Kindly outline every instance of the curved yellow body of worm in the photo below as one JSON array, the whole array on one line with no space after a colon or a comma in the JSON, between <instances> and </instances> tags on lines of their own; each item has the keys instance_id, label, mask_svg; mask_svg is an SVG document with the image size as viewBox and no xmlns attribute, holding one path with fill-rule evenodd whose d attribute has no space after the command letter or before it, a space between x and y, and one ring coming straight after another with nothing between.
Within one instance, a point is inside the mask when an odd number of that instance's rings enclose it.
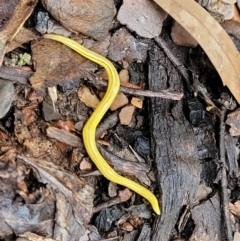
<instances>
[{"instance_id":1,"label":"curved yellow body of worm","mask_svg":"<svg viewBox=\"0 0 240 241\"><path fill-rule=\"evenodd\" d=\"M68 38L60 35L51 34L47 34L43 37L50 39L60 42L74 50L81 55L94 62L104 67L107 72L109 79L108 87L106 93L104 97L93 113L88 120L84 127L82 132L84 144L87 152L89 156L95 164L104 177L113 182L124 186L134 191L142 196L148 200L156 214L160 215L160 210L158 201L154 194L144 187L139 184L116 173L104 159L98 150L96 144L95 135L97 126L111 105L119 91L120 83L118 74L115 68L111 62L107 59L100 55L86 48L79 44L75 41Z\"/></svg>"}]
</instances>

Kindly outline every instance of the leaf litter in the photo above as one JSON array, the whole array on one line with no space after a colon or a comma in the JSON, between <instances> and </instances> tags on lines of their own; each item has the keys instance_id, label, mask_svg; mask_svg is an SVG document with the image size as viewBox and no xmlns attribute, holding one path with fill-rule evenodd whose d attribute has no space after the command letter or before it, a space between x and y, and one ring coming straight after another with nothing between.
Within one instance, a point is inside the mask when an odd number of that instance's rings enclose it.
<instances>
[{"instance_id":1,"label":"leaf litter","mask_svg":"<svg viewBox=\"0 0 240 241\"><path fill-rule=\"evenodd\" d=\"M172 91L167 89L160 93L146 92L145 83L134 82L134 75L140 76L137 81L146 80L145 71L149 52L155 43L151 38L158 37L167 22L167 5L161 0L155 0L163 9L149 1L137 1L137 5L142 11L135 11L132 1L125 1L121 4L110 0L102 2L89 1L85 3L77 0L70 3L49 1L42 0L39 4L44 6L52 16L48 15L46 10L36 5L37 1L30 2L22 0L14 6L2 1L3 6L9 11L1 12L1 27L2 37L1 56L3 63L0 72L0 77L5 76L9 80L17 82L15 86L16 97L6 111L7 115L0 119L0 136L1 196L2 202L0 207L1 237L20 237L30 240L97 240L123 237L127 241L128 233L132 233L132 240L150 239L152 227L148 225L154 220L148 205L139 197L128 190L117 187L113 190L107 190L106 182L95 170L94 166L90 165L81 139L81 128L104 94L105 88L103 84L97 85L97 81L101 80L101 69L97 66L59 43L39 38L41 36L31 24L34 16L47 16L46 18L38 17L38 21L45 21L46 32L61 30L63 34L70 35L79 42L114 61L122 80L124 101L116 104L105 118L106 126L102 126L99 143L108 143L107 147L98 146L102 153L118 172L138 180L154 190L156 178L151 176L151 156L146 131L147 121L144 116L146 98L138 96L152 96L159 95L164 98L182 99L182 93L175 92L175 97L170 95ZM206 52L222 78L224 84L228 86L234 97L239 101L237 66L238 53L226 34L214 23L210 17L199 10L201 14L193 31L189 31ZM233 15L234 3L222 1L218 4L210 1L205 7L219 21L231 19ZM32 53L32 61L22 62L22 66L8 68L13 53L23 57L26 52ZM181 15L181 11L177 11L179 0L172 0L175 4L170 13L187 31L191 28ZM238 112L233 112L226 123L231 125L230 135L239 135L238 124ZM234 23L223 22L222 24L232 36L239 37ZM238 215L238 201L228 205L234 215ZM220 104L216 100L212 101L205 89L202 99L209 103ZM198 38L203 28L211 29L209 37ZM180 45L189 46L189 37L183 33L184 42L174 42ZM78 16L78 11L68 11L73 8L83 9L82 16ZM214 30L215 26L222 37L219 43ZM129 128L121 132L118 127L121 123ZM43 103L52 103L52 108L47 111ZM58 116L47 118L51 111L58 112ZM209 50L213 46L219 49L214 52ZM227 68L229 72L223 73L222 68ZM192 4L183 7L190 10ZM25 76L26 67L31 69ZM151 17L147 12L155 12ZM225 104L230 99L223 98ZM11 17L5 14L12 11ZM17 16L21 16L14 25ZM31 40L31 52L28 44ZM96 217L91 221L94 212ZM66 8L62 8L61 4L65 4ZM65 27L58 25L56 20ZM26 85L20 85L21 80ZM146 16L142 20L139 16ZM138 232L141 226L143 231ZM172 27L172 39L174 31ZM177 38L179 32L175 32ZM229 52L224 51L228 47ZM116 116L111 120L112 115Z\"/></svg>"}]
</instances>

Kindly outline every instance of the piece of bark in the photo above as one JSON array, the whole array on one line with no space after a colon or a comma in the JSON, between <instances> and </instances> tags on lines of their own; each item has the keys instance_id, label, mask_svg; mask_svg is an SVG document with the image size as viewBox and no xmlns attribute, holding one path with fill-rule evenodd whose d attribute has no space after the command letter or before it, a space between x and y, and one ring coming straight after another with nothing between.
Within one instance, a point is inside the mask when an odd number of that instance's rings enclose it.
<instances>
[{"instance_id":1,"label":"piece of bark","mask_svg":"<svg viewBox=\"0 0 240 241\"><path fill-rule=\"evenodd\" d=\"M0 69L0 78L1 78L5 79L10 80L17 83L26 84L28 83L28 79L32 76L34 72L27 70L23 69L25 68L19 67L1 66Z\"/></svg>"},{"instance_id":2,"label":"piece of bark","mask_svg":"<svg viewBox=\"0 0 240 241\"><path fill-rule=\"evenodd\" d=\"M204 159L203 157L209 155L201 153L201 148L206 148L206 152L210 151L207 148L200 145L196 132L185 115L183 99L177 102L171 100L151 98L150 103L150 124L152 136L153 156L156 163L158 174L158 180L162 194L161 199L162 206L161 210L162 212L156 223L156 227L153 234L152 241L168 241L172 239L175 232L175 228L178 220L182 205L187 204L185 199L187 194L190 203L194 203L194 199L201 181L206 182L210 185L213 181L209 176L215 172L207 168L208 162L201 163L200 159ZM149 86L152 91L158 91L169 86L174 89L183 90L182 78L177 71L159 48L154 47L150 53L149 68L148 76L149 82ZM214 216L208 215L209 219L205 222L215 226L211 228L209 227L208 233L209 237L213 237L217 240L221 241L221 234L219 230L220 224L220 220L215 220L215 222L210 222ZM201 216L199 220L196 220L202 231L202 238L205 234L204 222L200 222ZM219 213L220 210L214 210ZM201 209L203 213L205 209Z\"/></svg>"},{"instance_id":3,"label":"piece of bark","mask_svg":"<svg viewBox=\"0 0 240 241\"><path fill-rule=\"evenodd\" d=\"M123 174L132 175L137 177L143 175L148 172L149 172L150 168L149 165L141 163L130 161L128 161L113 154L109 152L105 149L99 145L98 146L98 147L102 155L106 158L109 163L109 164L114 166L114 170Z\"/></svg>"},{"instance_id":4,"label":"piece of bark","mask_svg":"<svg viewBox=\"0 0 240 241\"><path fill-rule=\"evenodd\" d=\"M194 229L193 233L189 241L203 240L206 241L213 241L224 240L220 238L222 237L216 236L214 238L213 234L216 233L221 234L222 230L220 221L221 219L221 213L218 211L221 209L219 196L216 194L209 200L201 204L201 206L196 206L192 211L192 217L196 225ZM204 231L201 229L205 229Z\"/></svg>"},{"instance_id":5,"label":"piece of bark","mask_svg":"<svg viewBox=\"0 0 240 241\"><path fill-rule=\"evenodd\" d=\"M150 170L150 167L146 164L138 163L130 161L125 160L112 154L108 152L103 148L99 145L97 145L105 159L106 158L110 165L113 165L115 170L118 172L129 175L138 176L139 174L139 176L143 175ZM48 137L52 138L67 144L71 146L80 148L82 151L84 148L82 140L82 139L75 135L65 130L49 126L46 131Z\"/></svg>"},{"instance_id":6,"label":"piece of bark","mask_svg":"<svg viewBox=\"0 0 240 241\"><path fill-rule=\"evenodd\" d=\"M52 138L69 145L74 147L78 147L82 149L83 149L83 144L81 138L65 130L56 128L57 127L51 127L51 126L47 128L46 132L48 137Z\"/></svg>"}]
</instances>

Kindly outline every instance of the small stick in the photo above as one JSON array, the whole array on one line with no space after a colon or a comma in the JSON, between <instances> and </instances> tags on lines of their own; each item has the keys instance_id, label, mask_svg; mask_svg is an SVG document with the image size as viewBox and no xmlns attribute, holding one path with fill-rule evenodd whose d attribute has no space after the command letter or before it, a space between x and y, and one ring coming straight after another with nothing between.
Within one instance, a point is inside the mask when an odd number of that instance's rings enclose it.
<instances>
[{"instance_id":1,"label":"small stick","mask_svg":"<svg viewBox=\"0 0 240 241\"><path fill-rule=\"evenodd\" d=\"M181 100L183 96L183 93L180 93L166 89L167 90L161 90L157 92L155 92L147 90L142 90L125 87L121 86L120 89L121 92L132 95L150 97L158 97L168 99L177 100ZM94 80L90 80L88 81L94 84L99 84L103 86L107 86L108 82L100 79L96 79L96 77Z\"/></svg>"},{"instance_id":2,"label":"small stick","mask_svg":"<svg viewBox=\"0 0 240 241\"><path fill-rule=\"evenodd\" d=\"M226 108L224 107L222 107L222 114L220 120L220 160L222 168L221 189L222 187L222 197L224 216L226 228L226 237L228 241L232 241L233 239L230 216L229 209L228 204L229 206L229 201L227 187L227 175L226 171L225 146L225 124Z\"/></svg>"}]
</instances>

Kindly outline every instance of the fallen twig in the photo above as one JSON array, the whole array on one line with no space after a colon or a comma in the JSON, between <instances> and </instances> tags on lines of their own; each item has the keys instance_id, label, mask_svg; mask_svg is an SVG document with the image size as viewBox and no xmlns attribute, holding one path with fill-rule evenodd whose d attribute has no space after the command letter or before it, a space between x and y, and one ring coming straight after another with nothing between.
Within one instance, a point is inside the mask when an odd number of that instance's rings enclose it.
<instances>
[{"instance_id":1,"label":"fallen twig","mask_svg":"<svg viewBox=\"0 0 240 241\"><path fill-rule=\"evenodd\" d=\"M28 79L32 76L34 72L27 70L23 69L25 68L17 67L1 66L0 69L0 78L1 78L12 81L17 83L24 84L28 84Z\"/></svg>"},{"instance_id":2,"label":"fallen twig","mask_svg":"<svg viewBox=\"0 0 240 241\"><path fill-rule=\"evenodd\" d=\"M226 171L225 146L225 124L226 108L224 107L222 107L222 114L220 120L220 159L222 170L221 186L222 188L222 199L223 205L222 203L224 214L225 223L226 229L226 240L231 241L233 240L230 217L229 208L229 201L227 187L227 175Z\"/></svg>"},{"instance_id":3,"label":"fallen twig","mask_svg":"<svg viewBox=\"0 0 240 241\"><path fill-rule=\"evenodd\" d=\"M142 90L130 88L124 87L121 86L120 89L121 92L128 94L139 96L152 97L156 97L168 99L177 100L181 100L183 96L183 93L178 93L167 89L165 90L161 90L157 92L155 92L147 90ZM99 84L103 86L107 86L107 81L95 78L94 80L90 80L88 81L94 84Z\"/></svg>"}]
</instances>

